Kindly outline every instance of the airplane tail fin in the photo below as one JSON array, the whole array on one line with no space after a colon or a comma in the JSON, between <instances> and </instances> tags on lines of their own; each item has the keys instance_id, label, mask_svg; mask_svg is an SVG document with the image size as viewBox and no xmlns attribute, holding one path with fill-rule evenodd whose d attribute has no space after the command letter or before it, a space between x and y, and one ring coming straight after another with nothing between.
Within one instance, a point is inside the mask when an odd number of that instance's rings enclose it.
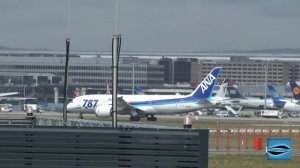
<instances>
[{"instance_id":1,"label":"airplane tail fin","mask_svg":"<svg viewBox=\"0 0 300 168\"><path fill-rule=\"evenodd\" d=\"M290 84L292 91L293 94L295 99L298 100L300 100L300 88L295 81L290 81Z\"/></svg>"},{"instance_id":2,"label":"airplane tail fin","mask_svg":"<svg viewBox=\"0 0 300 168\"><path fill-rule=\"evenodd\" d=\"M283 97L279 96L279 94L275 88L271 85L268 85L269 94L271 97L273 101L273 103L277 106L275 107L282 108L285 104L285 102L281 100L283 100Z\"/></svg>"},{"instance_id":3,"label":"airplane tail fin","mask_svg":"<svg viewBox=\"0 0 300 168\"><path fill-rule=\"evenodd\" d=\"M226 94L226 90L228 85L228 79L225 78L220 86L218 91L217 91L215 96L217 97L221 97L224 98Z\"/></svg>"},{"instance_id":4,"label":"airplane tail fin","mask_svg":"<svg viewBox=\"0 0 300 168\"><path fill-rule=\"evenodd\" d=\"M135 87L135 91L134 89L135 95L144 95L144 94L143 90L139 87Z\"/></svg>"},{"instance_id":5,"label":"airplane tail fin","mask_svg":"<svg viewBox=\"0 0 300 168\"><path fill-rule=\"evenodd\" d=\"M106 95L110 95L110 91L109 82L110 81L106 80Z\"/></svg>"},{"instance_id":6,"label":"airplane tail fin","mask_svg":"<svg viewBox=\"0 0 300 168\"><path fill-rule=\"evenodd\" d=\"M209 99L211 97L213 90L218 78L219 72L220 74L221 67L217 67L213 69L204 79L190 95L191 96L200 99L206 98Z\"/></svg>"},{"instance_id":7,"label":"airplane tail fin","mask_svg":"<svg viewBox=\"0 0 300 168\"><path fill-rule=\"evenodd\" d=\"M71 97L74 98L78 97L79 95L77 91L76 90L75 88L71 93Z\"/></svg>"},{"instance_id":8,"label":"airplane tail fin","mask_svg":"<svg viewBox=\"0 0 300 168\"><path fill-rule=\"evenodd\" d=\"M227 90L230 98L238 98L245 99L245 97L243 97L240 93L235 87L231 86L226 88L228 89Z\"/></svg>"}]
</instances>

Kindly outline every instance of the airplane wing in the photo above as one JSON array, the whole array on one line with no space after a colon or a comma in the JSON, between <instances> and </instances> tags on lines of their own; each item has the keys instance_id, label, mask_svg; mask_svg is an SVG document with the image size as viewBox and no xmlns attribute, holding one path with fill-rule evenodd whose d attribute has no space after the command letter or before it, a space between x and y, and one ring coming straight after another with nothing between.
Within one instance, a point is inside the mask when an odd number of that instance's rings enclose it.
<instances>
[{"instance_id":1,"label":"airplane wing","mask_svg":"<svg viewBox=\"0 0 300 168\"><path fill-rule=\"evenodd\" d=\"M134 107L127 103L123 98L124 97L117 97L117 104L118 108L117 106L118 110L126 109L124 108L135 110L141 110L139 109Z\"/></svg>"},{"instance_id":2,"label":"airplane wing","mask_svg":"<svg viewBox=\"0 0 300 168\"><path fill-rule=\"evenodd\" d=\"M28 98L24 97L26 98L22 97L0 97L0 101L4 100L9 101L14 101L27 100L32 99L32 100L37 98Z\"/></svg>"},{"instance_id":3,"label":"airplane wing","mask_svg":"<svg viewBox=\"0 0 300 168\"><path fill-rule=\"evenodd\" d=\"M19 93L17 92L10 92L8 93L0 93L0 97L5 96L15 95Z\"/></svg>"},{"instance_id":4,"label":"airplane wing","mask_svg":"<svg viewBox=\"0 0 300 168\"><path fill-rule=\"evenodd\" d=\"M299 101L295 102L297 105L300 105L300 100L297 100Z\"/></svg>"},{"instance_id":5,"label":"airplane wing","mask_svg":"<svg viewBox=\"0 0 300 168\"><path fill-rule=\"evenodd\" d=\"M202 99L197 103L202 106L208 106L206 107L210 106L214 106L215 104L206 99Z\"/></svg>"},{"instance_id":6,"label":"airplane wing","mask_svg":"<svg viewBox=\"0 0 300 168\"><path fill-rule=\"evenodd\" d=\"M117 109L120 110L128 109L129 111L132 110L133 110L139 114L139 112L144 111L131 105L126 102L123 98L124 97L117 97Z\"/></svg>"}]
</instances>

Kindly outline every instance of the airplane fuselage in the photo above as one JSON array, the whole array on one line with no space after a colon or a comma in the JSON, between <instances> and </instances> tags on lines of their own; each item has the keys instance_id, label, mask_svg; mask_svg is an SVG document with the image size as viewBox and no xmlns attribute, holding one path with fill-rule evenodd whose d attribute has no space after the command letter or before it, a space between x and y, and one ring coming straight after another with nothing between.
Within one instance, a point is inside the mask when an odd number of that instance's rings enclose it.
<instances>
[{"instance_id":1,"label":"airplane fuselage","mask_svg":"<svg viewBox=\"0 0 300 168\"><path fill-rule=\"evenodd\" d=\"M116 99L116 105L118 114L129 114L132 121L138 121L141 116L147 116L147 120L152 121L156 121L157 117L152 116L158 114L177 114L190 112L199 110L204 108L208 108L214 106L214 103L210 102L211 95L221 69L220 67L216 67L209 73L197 87L193 92L186 96L180 95L119 95ZM112 95L85 95L74 98L73 101L68 104L67 110L71 112L95 112L96 115L100 117L106 117L110 116L116 112L112 110Z\"/></svg>"},{"instance_id":2,"label":"airplane fuselage","mask_svg":"<svg viewBox=\"0 0 300 168\"><path fill-rule=\"evenodd\" d=\"M117 97L122 97L125 102L129 105L139 110L139 114L144 115L165 114L169 114L184 113L193 111L209 107L210 106L197 103L198 100L192 97L188 98L185 96L175 95L177 96L171 95L120 95ZM68 104L68 112L75 112L94 113L96 107L106 105L112 105L112 95L87 95L74 98L72 102ZM122 105L118 105L118 110L119 114L129 114L130 109L129 109Z\"/></svg>"},{"instance_id":3,"label":"airplane fuselage","mask_svg":"<svg viewBox=\"0 0 300 168\"><path fill-rule=\"evenodd\" d=\"M293 102L287 101L286 102L282 109L287 112L293 112L300 113L300 105L297 104Z\"/></svg>"},{"instance_id":4,"label":"airplane fuselage","mask_svg":"<svg viewBox=\"0 0 300 168\"><path fill-rule=\"evenodd\" d=\"M233 99L229 100L234 104L237 104L243 107L243 108L262 109L264 107L265 103L265 99L251 98L241 99L237 98L239 99ZM266 102L266 108L268 109L272 109L276 108L273 103L272 99L267 99Z\"/></svg>"}]
</instances>

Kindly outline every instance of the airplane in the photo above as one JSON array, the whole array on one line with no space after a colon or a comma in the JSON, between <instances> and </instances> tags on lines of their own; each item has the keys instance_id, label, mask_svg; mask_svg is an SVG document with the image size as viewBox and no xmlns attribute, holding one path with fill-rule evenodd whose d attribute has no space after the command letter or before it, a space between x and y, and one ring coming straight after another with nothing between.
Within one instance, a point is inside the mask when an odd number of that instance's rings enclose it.
<instances>
[{"instance_id":1,"label":"airplane","mask_svg":"<svg viewBox=\"0 0 300 168\"><path fill-rule=\"evenodd\" d=\"M242 106L238 106L234 105L233 104L230 99L231 98L226 97L226 92L228 85L228 79L224 79L222 83L219 87L219 88L216 93L215 96L212 97L212 103L213 101L216 105L216 107L223 108L225 108L227 111L232 113L233 115L238 116L240 113L241 108L242 110ZM235 110L234 108L231 107L234 107L238 109L239 110Z\"/></svg>"},{"instance_id":2,"label":"airplane","mask_svg":"<svg viewBox=\"0 0 300 168\"><path fill-rule=\"evenodd\" d=\"M273 102L274 102L274 106L283 110L283 111L290 112L294 112L299 113L300 111L300 101L295 102L288 100L286 100L281 96L279 94L276 90L272 85L268 85L269 93L272 98Z\"/></svg>"},{"instance_id":3,"label":"airplane","mask_svg":"<svg viewBox=\"0 0 300 168\"><path fill-rule=\"evenodd\" d=\"M264 109L265 99L256 98L252 98L248 97L248 98L242 96L239 92L235 87L227 87L227 90L230 98L233 106L242 106L243 108L258 109ZM268 99L267 97L266 102L266 108L269 109L275 109L277 108L273 106L273 102L272 99Z\"/></svg>"},{"instance_id":4,"label":"airplane","mask_svg":"<svg viewBox=\"0 0 300 168\"><path fill-rule=\"evenodd\" d=\"M176 114L187 113L192 111L196 111L200 109L212 107L216 104L210 102L213 89L215 85L219 74L222 67L216 67L211 71L191 94L187 95L118 95L117 100L117 108L118 114L123 115L130 115L130 121L139 121L141 117L147 117L147 121L155 121L158 119L153 115L162 114ZM74 100L67 105L67 111L72 112L93 112L99 117L107 117L111 116L112 100L112 95L85 95L72 99Z\"/></svg>"},{"instance_id":5,"label":"airplane","mask_svg":"<svg viewBox=\"0 0 300 168\"><path fill-rule=\"evenodd\" d=\"M227 100L229 99L225 97L226 95L226 91L228 84L227 78L226 80L225 78L220 86L219 84L219 88L216 92L215 96L212 97L211 99L212 99L211 101L215 103L217 106L223 104L225 100Z\"/></svg>"}]
</instances>

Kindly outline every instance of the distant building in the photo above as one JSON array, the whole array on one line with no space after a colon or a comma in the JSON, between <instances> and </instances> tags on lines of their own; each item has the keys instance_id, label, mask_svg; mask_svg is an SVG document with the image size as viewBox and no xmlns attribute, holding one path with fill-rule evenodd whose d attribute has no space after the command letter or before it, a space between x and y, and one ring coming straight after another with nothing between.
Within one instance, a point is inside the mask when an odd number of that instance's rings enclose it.
<instances>
[{"instance_id":1,"label":"distant building","mask_svg":"<svg viewBox=\"0 0 300 168\"><path fill-rule=\"evenodd\" d=\"M15 90L24 93L22 96L30 94L39 98L40 100L45 99L49 102L53 102L54 88L57 87L61 95L64 81L64 72L65 60L64 56L58 56L54 55L50 56L38 55L19 55L0 56L0 92L5 92ZM106 85L106 81L111 79L111 58L103 58L99 56L86 57L72 56L69 60L68 85L70 90L78 88L85 88L87 94L94 93L105 93ZM119 93L131 93L132 85L133 83L141 88L162 87L164 83L164 77L163 66L161 65L150 63L149 59L142 59L130 57L126 58L120 58L119 63L119 73L118 87ZM113 83L110 80L110 85Z\"/></svg>"},{"instance_id":2,"label":"distant building","mask_svg":"<svg viewBox=\"0 0 300 168\"><path fill-rule=\"evenodd\" d=\"M300 78L299 74L300 74L300 61L275 61L277 60L272 61L254 60L246 58L240 59L236 59L236 57L231 57L231 59L227 61L221 60L208 61L206 60L199 60L199 65L202 69L203 77L214 67L218 66L222 67L221 78L229 78L233 80L235 84L242 85L262 85L265 81L265 68L267 68L267 82L274 84L282 85L286 84L289 80L299 80Z\"/></svg>"},{"instance_id":3,"label":"distant building","mask_svg":"<svg viewBox=\"0 0 300 168\"><path fill-rule=\"evenodd\" d=\"M189 83L191 80L191 60L189 59L176 59L173 64L174 66L174 83Z\"/></svg>"},{"instance_id":4,"label":"distant building","mask_svg":"<svg viewBox=\"0 0 300 168\"><path fill-rule=\"evenodd\" d=\"M240 85L262 85L265 81L265 68L267 68L267 73L268 83L276 84L281 85L285 85L288 81L293 80L300 80L300 63L299 59L291 60L273 60L251 59L248 57L241 57L235 56L233 57L229 57L229 59L207 59L199 58L198 60L192 59L172 59L173 65L173 71L171 76L173 76L173 84L179 83L186 82L198 83L202 81L205 76L216 66L222 67L220 78L220 80L227 78L231 79L235 84ZM169 79L169 77L165 76L165 80ZM160 60L165 60L164 58ZM169 65L168 67L164 69L168 69Z\"/></svg>"},{"instance_id":5,"label":"distant building","mask_svg":"<svg viewBox=\"0 0 300 168\"><path fill-rule=\"evenodd\" d=\"M164 58L163 56L163 58L159 60L159 65L162 65L164 68L164 83L167 84L172 84L173 82L173 62L171 58Z\"/></svg>"}]
</instances>

